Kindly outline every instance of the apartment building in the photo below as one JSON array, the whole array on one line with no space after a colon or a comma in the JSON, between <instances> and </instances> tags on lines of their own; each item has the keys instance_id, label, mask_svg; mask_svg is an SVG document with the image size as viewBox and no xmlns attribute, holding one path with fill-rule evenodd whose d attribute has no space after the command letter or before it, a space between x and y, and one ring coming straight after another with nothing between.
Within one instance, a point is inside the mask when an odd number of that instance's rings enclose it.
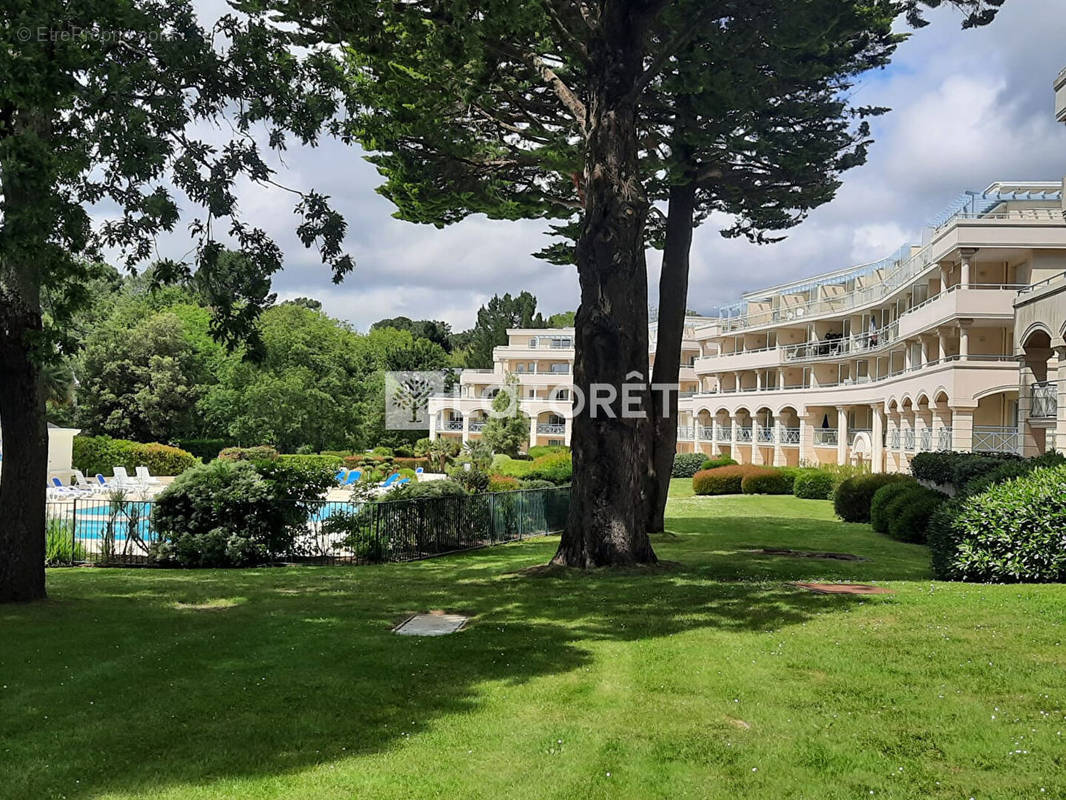
<instances>
[{"instance_id":1,"label":"apartment building","mask_svg":"<svg viewBox=\"0 0 1066 800\"><path fill-rule=\"evenodd\" d=\"M1066 401L1057 382L1059 363L1066 364L1066 232L1062 182L996 182L981 192L963 193L926 229L922 244L905 247L889 258L746 293L739 302L707 316L686 318L677 450L729 455L744 463L776 465L868 463L873 470L906 471L915 452L945 449L1041 452L1066 439ZM522 409L530 418L530 444L569 444L573 329L508 331L509 343L495 350L492 370L463 370L458 397L431 398L431 435L476 439L485 423L484 399L511 374L518 380Z\"/></svg>"},{"instance_id":2,"label":"apartment building","mask_svg":"<svg viewBox=\"0 0 1066 800\"><path fill-rule=\"evenodd\" d=\"M508 345L495 348L493 369L466 369L461 372L458 391L455 395L430 398L430 437L445 436L458 438L465 442L479 437L487 419L488 402L511 375L517 381L521 411L530 417L530 445L569 444L572 414L572 378L574 359L574 328L553 329L508 329ZM686 316L679 382L681 394L686 398L694 396L699 384L693 363L704 350L694 337L696 330L711 321L706 317ZM653 365L657 326L653 323L649 330L649 365Z\"/></svg>"}]
</instances>

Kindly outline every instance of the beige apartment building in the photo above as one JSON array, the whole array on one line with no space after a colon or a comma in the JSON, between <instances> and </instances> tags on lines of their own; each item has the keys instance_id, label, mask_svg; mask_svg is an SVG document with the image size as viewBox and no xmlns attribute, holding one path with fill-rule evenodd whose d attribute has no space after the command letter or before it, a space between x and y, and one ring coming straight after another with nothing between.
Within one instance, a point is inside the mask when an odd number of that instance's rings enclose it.
<instances>
[{"instance_id":1,"label":"beige apartment building","mask_svg":"<svg viewBox=\"0 0 1066 800\"><path fill-rule=\"evenodd\" d=\"M746 293L738 304L686 320L677 450L730 455L743 463L775 465L866 463L875 471L906 471L915 452L941 449L1022 452L1033 455L1066 440L1066 389L1057 383L1059 363L1066 365L1066 226L1062 181L1052 182L996 182L982 192L964 193L926 230L921 245L908 246L887 259ZM463 370L459 396L430 399L431 437L477 438L486 420L486 398L511 374L518 380L522 409L530 418L530 444L569 444L574 330L509 330L509 344L495 349L493 370Z\"/></svg>"}]
</instances>

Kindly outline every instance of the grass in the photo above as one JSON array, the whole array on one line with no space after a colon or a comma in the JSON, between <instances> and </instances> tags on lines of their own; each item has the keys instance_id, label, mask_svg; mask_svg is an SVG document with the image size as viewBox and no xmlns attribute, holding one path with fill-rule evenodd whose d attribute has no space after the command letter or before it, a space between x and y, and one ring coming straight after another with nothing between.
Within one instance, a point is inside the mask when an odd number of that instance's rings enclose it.
<instances>
[{"instance_id":1,"label":"grass","mask_svg":"<svg viewBox=\"0 0 1066 800\"><path fill-rule=\"evenodd\" d=\"M534 798L1063 798L1065 589L1060 586L981 586L930 582L926 549L878 537L866 526L835 522L827 502L746 496L672 499L667 533L655 537L656 551L674 567L588 575L533 576L518 571L549 559L556 541L541 539L450 558L381 567L260 569L246 571L52 570L49 601L0 611L0 797L21 798ZM411 612L431 609L466 612L475 618L464 632L436 639L399 638L388 629ZM786 585L794 579L873 580L895 590L892 596L862 598L814 595ZM869 560L848 562L764 556L750 552L766 546L851 552Z\"/></svg>"}]
</instances>

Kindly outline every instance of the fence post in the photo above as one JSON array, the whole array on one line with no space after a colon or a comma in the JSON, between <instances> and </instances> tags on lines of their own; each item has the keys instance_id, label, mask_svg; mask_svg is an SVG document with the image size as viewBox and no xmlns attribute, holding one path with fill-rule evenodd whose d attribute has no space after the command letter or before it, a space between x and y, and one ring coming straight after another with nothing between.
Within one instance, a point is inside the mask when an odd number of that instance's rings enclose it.
<instances>
[{"instance_id":1,"label":"fence post","mask_svg":"<svg viewBox=\"0 0 1066 800\"><path fill-rule=\"evenodd\" d=\"M76 496L73 501L72 522L71 526L72 534L72 547L71 549L69 565L73 566L75 562L77 543L77 505L78 499Z\"/></svg>"}]
</instances>

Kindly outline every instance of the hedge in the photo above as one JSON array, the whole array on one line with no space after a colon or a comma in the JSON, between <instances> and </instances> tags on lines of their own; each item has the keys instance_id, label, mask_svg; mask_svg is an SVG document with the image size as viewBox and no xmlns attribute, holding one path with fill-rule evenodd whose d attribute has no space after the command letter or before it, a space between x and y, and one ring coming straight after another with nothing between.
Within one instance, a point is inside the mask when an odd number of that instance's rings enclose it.
<instances>
[{"instance_id":1,"label":"hedge","mask_svg":"<svg viewBox=\"0 0 1066 800\"><path fill-rule=\"evenodd\" d=\"M793 493L797 498L808 499L818 499L823 500L832 498L835 481L833 475L825 471L816 469L800 470L793 483Z\"/></svg>"},{"instance_id":2,"label":"hedge","mask_svg":"<svg viewBox=\"0 0 1066 800\"><path fill-rule=\"evenodd\" d=\"M534 459L529 470L523 477L534 479L549 481L557 486L571 482L573 472L571 453L567 451L539 457Z\"/></svg>"},{"instance_id":3,"label":"hedge","mask_svg":"<svg viewBox=\"0 0 1066 800\"><path fill-rule=\"evenodd\" d=\"M887 484L879 488L874 494L871 500L870 511L870 522L875 532L888 533L889 527L889 510L896 499L915 489L921 488L915 480L902 480L897 482Z\"/></svg>"},{"instance_id":4,"label":"hedge","mask_svg":"<svg viewBox=\"0 0 1066 800\"><path fill-rule=\"evenodd\" d=\"M971 453L944 451L917 453L911 461L911 472L917 480L927 480L940 484L951 484L960 489L973 479L994 471L1005 463L1017 462L1022 459L1017 454L979 452Z\"/></svg>"},{"instance_id":5,"label":"hedge","mask_svg":"<svg viewBox=\"0 0 1066 800\"><path fill-rule=\"evenodd\" d=\"M703 461L700 467L701 470L713 469L724 466L738 465L739 462L727 456L717 456Z\"/></svg>"},{"instance_id":6,"label":"hedge","mask_svg":"<svg viewBox=\"0 0 1066 800\"><path fill-rule=\"evenodd\" d=\"M296 467L313 467L324 468L336 471L343 463L343 458L335 455L309 454L282 454L277 457L277 461L284 464Z\"/></svg>"},{"instance_id":7,"label":"hedge","mask_svg":"<svg viewBox=\"0 0 1066 800\"><path fill-rule=\"evenodd\" d=\"M701 469L705 459L704 453L675 453L671 474L671 477L678 478L691 478Z\"/></svg>"},{"instance_id":8,"label":"hedge","mask_svg":"<svg viewBox=\"0 0 1066 800\"><path fill-rule=\"evenodd\" d=\"M933 515L928 527L928 542L932 552L934 574L940 579L988 582L1061 582L1066 580L1066 465L1036 469L1027 475L992 486L980 494L963 496L941 506Z\"/></svg>"},{"instance_id":9,"label":"hedge","mask_svg":"<svg viewBox=\"0 0 1066 800\"><path fill-rule=\"evenodd\" d=\"M769 467L761 467L744 476L741 481L741 491L745 494L785 495L792 493L792 487L796 474Z\"/></svg>"},{"instance_id":10,"label":"hedge","mask_svg":"<svg viewBox=\"0 0 1066 800\"><path fill-rule=\"evenodd\" d=\"M881 487L893 482L912 480L909 476L893 473L880 473L855 476L847 479L838 486L834 494L834 510L843 521L864 523L870 521L870 510L873 496Z\"/></svg>"},{"instance_id":11,"label":"hedge","mask_svg":"<svg viewBox=\"0 0 1066 800\"><path fill-rule=\"evenodd\" d=\"M88 475L103 474L112 476L114 467L121 466L131 473L139 466L146 466L153 476L175 476L201 463L193 454L178 448L158 443L142 443L102 436L95 437L78 435L73 439L72 466Z\"/></svg>"},{"instance_id":12,"label":"hedge","mask_svg":"<svg viewBox=\"0 0 1066 800\"><path fill-rule=\"evenodd\" d=\"M249 447L234 447L226 448L218 453L218 459L224 461L266 461L275 460L279 457L279 453L274 447L267 445Z\"/></svg>"},{"instance_id":13,"label":"hedge","mask_svg":"<svg viewBox=\"0 0 1066 800\"><path fill-rule=\"evenodd\" d=\"M991 471L982 474L968 481L962 488L962 494L980 494L992 486L1013 478L1024 476L1036 469L1045 467L1058 466L1066 463L1066 457L1054 451L1050 451L1040 456L1024 460L1018 460L1006 461Z\"/></svg>"},{"instance_id":14,"label":"hedge","mask_svg":"<svg viewBox=\"0 0 1066 800\"><path fill-rule=\"evenodd\" d=\"M518 479L514 477L497 474L493 474L489 476L488 492L498 492L518 490L520 487L520 483Z\"/></svg>"},{"instance_id":15,"label":"hedge","mask_svg":"<svg viewBox=\"0 0 1066 800\"><path fill-rule=\"evenodd\" d=\"M925 543L927 539L927 529L929 521L936 510L947 500L947 496L940 492L923 487L918 487L898 496L890 505L887 533L892 538L900 541L916 543Z\"/></svg>"},{"instance_id":16,"label":"hedge","mask_svg":"<svg viewBox=\"0 0 1066 800\"><path fill-rule=\"evenodd\" d=\"M700 470L693 478L693 492L698 495L742 494L742 482L745 477L765 471L766 468L750 465L728 465L708 470Z\"/></svg>"},{"instance_id":17,"label":"hedge","mask_svg":"<svg viewBox=\"0 0 1066 800\"><path fill-rule=\"evenodd\" d=\"M560 453L570 453L570 448L563 445L537 445L528 448L528 456L532 459L538 458L547 455L554 455Z\"/></svg>"}]
</instances>

